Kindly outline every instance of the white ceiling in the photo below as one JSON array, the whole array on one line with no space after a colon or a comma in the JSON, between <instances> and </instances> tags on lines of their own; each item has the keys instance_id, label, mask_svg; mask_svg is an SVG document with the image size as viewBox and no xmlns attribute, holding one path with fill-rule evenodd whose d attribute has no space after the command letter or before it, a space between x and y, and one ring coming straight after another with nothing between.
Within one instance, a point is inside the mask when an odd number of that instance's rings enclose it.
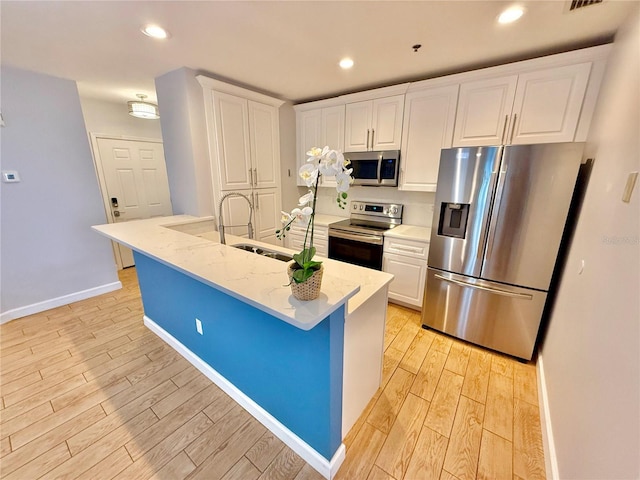
<instances>
[{"instance_id":1,"label":"white ceiling","mask_svg":"<svg viewBox=\"0 0 640 480\"><path fill-rule=\"evenodd\" d=\"M501 10L514 2L494 1L179 1L5 1L0 2L2 64L76 80L82 96L126 102L142 92L155 100L154 78L184 66L297 103L354 91L536 56L604 42L611 37L639 0L609 0L570 13L564 0L518 2L528 10L520 21L509 25L497 25L496 18ZM172 34L168 40L158 41L142 35L139 28L148 22L162 25ZM349 71L342 71L336 63L344 56L353 57L356 65ZM418 42L423 47L415 54L411 47Z\"/></svg>"}]
</instances>

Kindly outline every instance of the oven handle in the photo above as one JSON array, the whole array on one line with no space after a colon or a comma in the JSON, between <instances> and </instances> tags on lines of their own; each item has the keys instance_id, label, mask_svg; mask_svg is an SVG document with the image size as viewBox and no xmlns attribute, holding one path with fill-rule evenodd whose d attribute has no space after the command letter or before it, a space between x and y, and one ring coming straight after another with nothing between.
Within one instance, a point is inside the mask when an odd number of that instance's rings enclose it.
<instances>
[{"instance_id":1,"label":"oven handle","mask_svg":"<svg viewBox=\"0 0 640 480\"><path fill-rule=\"evenodd\" d=\"M337 230L329 230L329 237L339 238L349 240L365 243L377 245L383 245L383 236L371 234L349 233L343 231Z\"/></svg>"},{"instance_id":2,"label":"oven handle","mask_svg":"<svg viewBox=\"0 0 640 480\"><path fill-rule=\"evenodd\" d=\"M381 182L381 170L383 158L383 154L380 154L378 159L377 174L377 183L380 184Z\"/></svg>"}]
</instances>

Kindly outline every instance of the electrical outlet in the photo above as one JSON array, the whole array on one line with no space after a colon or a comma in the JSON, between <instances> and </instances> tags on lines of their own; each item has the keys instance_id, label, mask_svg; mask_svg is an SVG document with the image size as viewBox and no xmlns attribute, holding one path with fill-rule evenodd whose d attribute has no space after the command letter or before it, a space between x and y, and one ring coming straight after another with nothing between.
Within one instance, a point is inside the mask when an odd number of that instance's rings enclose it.
<instances>
[{"instance_id":1,"label":"electrical outlet","mask_svg":"<svg viewBox=\"0 0 640 480\"><path fill-rule=\"evenodd\" d=\"M200 321L197 317L195 320L196 324L196 328L197 332L201 335L203 335L203 331L202 324L201 319Z\"/></svg>"}]
</instances>

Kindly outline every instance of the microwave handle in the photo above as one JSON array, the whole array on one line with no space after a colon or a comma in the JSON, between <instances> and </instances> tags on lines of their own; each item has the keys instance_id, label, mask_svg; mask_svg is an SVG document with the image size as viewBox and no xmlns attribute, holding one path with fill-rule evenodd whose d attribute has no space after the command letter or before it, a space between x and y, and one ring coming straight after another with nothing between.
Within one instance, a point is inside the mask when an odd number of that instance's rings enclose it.
<instances>
[{"instance_id":1,"label":"microwave handle","mask_svg":"<svg viewBox=\"0 0 640 480\"><path fill-rule=\"evenodd\" d=\"M383 154L380 154L378 159L377 172L377 181L379 185L381 182L381 170L383 158Z\"/></svg>"}]
</instances>

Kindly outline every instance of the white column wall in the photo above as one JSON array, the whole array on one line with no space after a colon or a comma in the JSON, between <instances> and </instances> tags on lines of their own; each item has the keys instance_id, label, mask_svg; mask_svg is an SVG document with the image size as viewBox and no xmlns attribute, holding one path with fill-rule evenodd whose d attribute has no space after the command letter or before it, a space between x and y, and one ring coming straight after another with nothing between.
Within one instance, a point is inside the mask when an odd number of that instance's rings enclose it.
<instances>
[{"instance_id":1,"label":"white column wall","mask_svg":"<svg viewBox=\"0 0 640 480\"><path fill-rule=\"evenodd\" d=\"M163 142L173 209L175 214L188 214L196 216L208 216L214 214L212 181L206 127L206 121L202 88L196 79L197 72L187 68L180 68L159 77L155 80L160 112Z\"/></svg>"},{"instance_id":2,"label":"white column wall","mask_svg":"<svg viewBox=\"0 0 640 480\"><path fill-rule=\"evenodd\" d=\"M621 201L628 173L640 169L640 16L637 12L617 37L600 96L590 140L595 162L582 209L539 362L546 400L547 433L552 451L547 452L548 478L573 479L640 479L640 185L636 185L630 204Z\"/></svg>"}]
</instances>

